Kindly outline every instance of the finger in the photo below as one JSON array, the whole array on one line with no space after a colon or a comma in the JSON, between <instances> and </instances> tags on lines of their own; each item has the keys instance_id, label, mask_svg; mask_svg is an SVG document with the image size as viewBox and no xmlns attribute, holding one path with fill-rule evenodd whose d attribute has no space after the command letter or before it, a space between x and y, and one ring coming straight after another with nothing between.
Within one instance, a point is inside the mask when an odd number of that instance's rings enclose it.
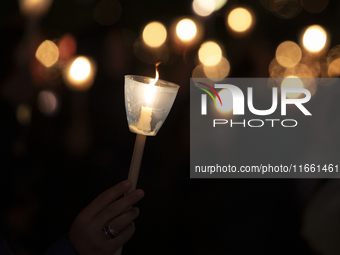
<instances>
[{"instance_id":1,"label":"finger","mask_svg":"<svg viewBox=\"0 0 340 255\"><path fill-rule=\"evenodd\" d=\"M135 227L132 221L128 226L121 231L116 237L112 239L108 239L108 242L113 242L111 243L115 245L115 247L119 248L125 244L133 235L135 231Z\"/></svg>"},{"instance_id":2,"label":"finger","mask_svg":"<svg viewBox=\"0 0 340 255\"><path fill-rule=\"evenodd\" d=\"M138 189L140 190L136 190L122 198L114 202L109 205L97 215L95 217L95 224L99 226L103 226L109 221L110 221L129 209L136 203L143 198L144 194L143 190Z\"/></svg>"},{"instance_id":3,"label":"finger","mask_svg":"<svg viewBox=\"0 0 340 255\"><path fill-rule=\"evenodd\" d=\"M121 196L131 187L131 182L128 180L124 180L126 181L121 182L107 190L101 194L95 199L91 202L89 206L88 206L83 210L83 214L85 214L89 217L93 217L99 213L111 203L116 200Z\"/></svg>"},{"instance_id":4,"label":"finger","mask_svg":"<svg viewBox=\"0 0 340 255\"><path fill-rule=\"evenodd\" d=\"M139 209L136 207L131 208L131 209L117 217L110 222L109 223L110 228L112 229L119 234L122 230L128 226L132 221L136 219L139 214Z\"/></svg>"}]
</instances>

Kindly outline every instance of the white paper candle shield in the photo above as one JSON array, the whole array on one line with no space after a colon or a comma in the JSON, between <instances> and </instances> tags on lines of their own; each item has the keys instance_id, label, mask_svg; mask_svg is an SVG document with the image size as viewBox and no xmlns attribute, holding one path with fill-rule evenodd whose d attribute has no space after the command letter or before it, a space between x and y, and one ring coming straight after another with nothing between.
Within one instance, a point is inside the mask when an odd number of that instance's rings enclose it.
<instances>
[{"instance_id":1,"label":"white paper candle shield","mask_svg":"<svg viewBox=\"0 0 340 255\"><path fill-rule=\"evenodd\" d=\"M128 123L130 131L139 134L150 136L155 136L164 122L170 111L177 94L179 86L173 83L161 80L158 80L153 86L152 84L153 78L131 75L125 75L125 104Z\"/></svg>"}]
</instances>

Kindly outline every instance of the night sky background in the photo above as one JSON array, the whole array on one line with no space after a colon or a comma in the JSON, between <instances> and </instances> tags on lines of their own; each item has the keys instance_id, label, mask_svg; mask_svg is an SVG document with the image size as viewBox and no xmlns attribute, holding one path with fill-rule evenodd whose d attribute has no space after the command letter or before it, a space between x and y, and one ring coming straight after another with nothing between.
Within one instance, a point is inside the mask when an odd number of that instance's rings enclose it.
<instances>
[{"instance_id":1,"label":"night sky background","mask_svg":"<svg viewBox=\"0 0 340 255\"><path fill-rule=\"evenodd\" d=\"M55 0L49 12L41 19L32 37L27 41L27 29L29 22L20 12L17 0L0 1L0 194L1 232L15 254L24 255L41 254L68 231L76 215L98 195L106 189L127 178L135 137L128 129L124 101L124 75L133 74L154 77L154 61L143 61L135 56L133 46L147 24L155 20L162 22L168 29L177 18L184 16L193 16L202 22L205 32L201 41L216 40L222 43L231 67L229 77L269 77L268 67L275 54L276 47L285 40L299 41L303 29L310 25L319 24L326 28L331 37L330 48L340 43L339 22L340 2L332 0L321 13L310 13L303 9L293 18L285 19L265 9L258 0L246 1L229 0L223 8L205 18L194 15L190 1L176 0L150 1L119 1L121 6L121 16L114 24L106 26L100 24L94 19L93 12L100 0ZM172 35L168 34L169 60L159 66L160 78L178 84L180 89L170 114L157 136L147 138L138 186L146 192L145 198L138 204L141 216L135 221L136 233L124 247L122 254L316 254L301 234L302 221L306 206L320 186L325 185L328 180L260 179L217 179L207 180L189 179L190 154L189 133L189 88L192 72L198 62L197 53L200 43L184 49L174 46ZM88 56L97 62L97 73L92 87L86 92L71 91L64 83L58 71L44 79L31 72L37 64L34 55L39 44L46 39L58 41L64 34L71 34L77 41L76 54ZM256 22L251 32L243 37L234 36L225 26L225 15L236 6L245 6L252 10L256 18ZM53 91L59 98L59 107L57 112L50 117L40 112L37 106L37 96L44 88ZM30 105L32 110L30 125L20 125L16 117L16 107L23 103Z\"/></svg>"}]
</instances>

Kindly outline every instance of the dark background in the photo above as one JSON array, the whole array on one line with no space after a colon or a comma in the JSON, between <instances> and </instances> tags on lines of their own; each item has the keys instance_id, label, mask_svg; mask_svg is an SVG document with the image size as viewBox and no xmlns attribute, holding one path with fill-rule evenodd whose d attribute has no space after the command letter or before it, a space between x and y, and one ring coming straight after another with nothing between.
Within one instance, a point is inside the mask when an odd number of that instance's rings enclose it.
<instances>
[{"instance_id":1,"label":"dark background","mask_svg":"<svg viewBox=\"0 0 340 255\"><path fill-rule=\"evenodd\" d=\"M0 1L0 97L0 155L1 230L15 254L41 254L68 230L76 215L102 191L127 178L135 137L128 129L124 105L124 75L131 74L154 76L154 65L139 60L134 56L133 47L124 37L127 31L135 40L149 21L158 20L168 27L174 19L183 15L194 15L191 6L191 1L133 1L129 0L121 1L122 15L116 23L110 26L101 26L93 19L93 10L99 1L55 0L48 14L41 21L31 46L23 44L28 21L20 14L17 2L13 0ZM136 234L124 247L123 254L314 254L301 235L303 213L312 193L323 182L316 180L249 180L218 179L210 180L189 179L189 92L190 78L197 61L198 45L182 51L172 50L173 61L159 65L160 78L182 86L165 124L157 135L147 139L138 186L145 191L146 197L139 203L140 215L136 222ZM231 66L229 77L268 77L268 65L275 56L276 47L283 41L288 40L298 42L301 31L308 25L319 24L327 28L331 36L331 47L340 43L338 30L340 5L339 1L331 1L324 11L312 14L302 9L296 17L289 19L280 18L267 10L257 1L230 1L222 9L206 18L199 18L205 27L204 40L218 40L224 47ZM77 54L90 56L97 61L97 74L93 86L87 92L74 92L67 88L59 76L45 82L36 82L32 77L31 68L36 47L45 39L54 40L61 37L66 33L72 34L77 40ZM225 26L225 13L236 5L251 7L256 17L255 27L247 36L239 38L228 32ZM38 92L47 88L55 92L60 97L60 107L58 113L52 116L45 116L38 110L36 102ZM32 106L31 125L22 127L16 119L15 110L21 102ZM168 40L171 49L171 35Z\"/></svg>"}]
</instances>

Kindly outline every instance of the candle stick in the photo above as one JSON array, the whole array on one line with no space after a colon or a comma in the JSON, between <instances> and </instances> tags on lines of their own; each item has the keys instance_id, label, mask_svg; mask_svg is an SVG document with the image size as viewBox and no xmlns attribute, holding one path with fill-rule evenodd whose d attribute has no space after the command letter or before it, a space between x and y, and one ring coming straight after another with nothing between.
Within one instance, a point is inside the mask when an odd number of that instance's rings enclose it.
<instances>
[{"instance_id":1,"label":"candle stick","mask_svg":"<svg viewBox=\"0 0 340 255\"><path fill-rule=\"evenodd\" d=\"M137 134L133 153L131 162L130 167L128 178L131 181L132 185L130 189L127 193L128 194L130 193L136 189L139 173L141 162L142 160L146 137L145 135Z\"/></svg>"},{"instance_id":2,"label":"candle stick","mask_svg":"<svg viewBox=\"0 0 340 255\"><path fill-rule=\"evenodd\" d=\"M165 81L159 79L159 75L157 67L161 63L156 63L156 75L155 79L147 77L132 75L125 75L125 105L128 123L130 131L137 134L132 158L128 178L133 183L130 189L127 193L134 191L136 187L146 139L146 136L155 136L163 124L167 116L170 111L177 94L179 86L173 83ZM120 255L122 251L121 247L114 255Z\"/></svg>"}]
</instances>

